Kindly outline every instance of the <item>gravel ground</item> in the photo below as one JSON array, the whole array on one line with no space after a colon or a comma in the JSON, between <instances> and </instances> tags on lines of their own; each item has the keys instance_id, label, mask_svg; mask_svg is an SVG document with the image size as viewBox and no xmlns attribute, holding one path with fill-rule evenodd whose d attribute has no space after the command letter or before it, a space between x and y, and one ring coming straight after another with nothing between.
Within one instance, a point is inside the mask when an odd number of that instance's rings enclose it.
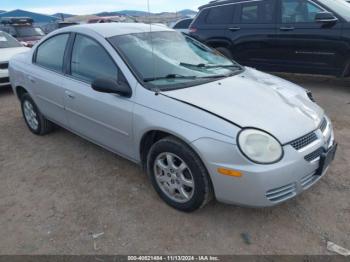
<instances>
[{"instance_id":1,"label":"gravel ground","mask_svg":"<svg viewBox=\"0 0 350 262\"><path fill-rule=\"evenodd\" d=\"M189 214L180 213L170 208L160 200L152 188L146 176L139 167L60 128L46 137L36 137L28 131L22 119L18 102L10 90L1 90L0 98L0 254L163 254L328 254L326 243L327 239L350 249L350 80L320 77L288 75L283 76L312 90L319 104L323 106L333 121L335 127L337 140L340 145L337 157L329 173L320 182L297 198L274 208L264 209L251 209L221 204L214 201L205 208L195 213ZM105 233L93 241L92 234Z\"/></svg>"}]
</instances>

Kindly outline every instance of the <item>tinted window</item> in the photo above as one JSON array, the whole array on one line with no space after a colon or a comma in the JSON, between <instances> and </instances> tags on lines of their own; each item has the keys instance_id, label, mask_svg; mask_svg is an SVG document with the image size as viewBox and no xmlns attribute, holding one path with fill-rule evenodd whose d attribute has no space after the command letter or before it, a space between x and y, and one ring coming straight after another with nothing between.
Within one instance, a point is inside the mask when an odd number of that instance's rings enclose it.
<instances>
[{"instance_id":1,"label":"tinted window","mask_svg":"<svg viewBox=\"0 0 350 262\"><path fill-rule=\"evenodd\" d=\"M95 41L87 37L77 35L74 45L73 49L72 58L71 71L71 75L84 81L91 82L98 78L108 78L117 80L118 76L118 70L116 66L104 48Z\"/></svg>"},{"instance_id":2,"label":"tinted window","mask_svg":"<svg viewBox=\"0 0 350 262\"><path fill-rule=\"evenodd\" d=\"M244 23L257 23L258 21L258 3L254 3L256 4L242 5L241 18L241 22Z\"/></svg>"},{"instance_id":3,"label":"tinted window","mask_svg":"<svg viewBox=\"0 0 350 262\"><path fill-rule=\"evenodd\" d=\"M317 13L324 11L324 10L312 3L306 0L282 0L282 23L296 23L315 22L315 17Z\"/></svg>"},{"instance_id":4,"label":"tinted window","mask_svg":"<svg viewBox=\"0 0 350 262\"><path fill-rule=\"evenodd\" d=\"M190 25L193 20L194 19L188 19L181 21L176 24L174 28L175 29L185 29L189 28Z\"/></svg>"},{"instance_id":5,"label":"tinted window","mask_svg":"<svg viewBox=\"0 0 350 262\"><path fill-rule=\"evenodd\" d=\"M28 26L19 26L21 27L16 27L17 36L20 37L24 37L39 36L43 36L45 35L41 28L36 28Z\"/></svg>"},{"instance_id":6,"label":"tinted window","mask_svg":"<svg viewBox=\"0 0 350 262\"><path fill-rule=\"evenodd\" d=\"M273 22L274 14L274 10L275 6L274 1L269 0L265 0L265 1L258 2L245 4L242 4L241 9L241 23L247 24L252 23L271 23Z\"/></svg>"},{"instance_id":7,"label":"tinted window","mask_svg":"<svg viewBox=\"0 0 350 262\"><path fill-rule=\"evenodd\" d=\"M38 47L36 57L36 63L49 69L51 69L57 71L62 71L63 69L63 64L65 49L69 36L69 34L62 34L53 37L47 40L42 44Z\"/></svg>"},{"instance_id":8,"label":"tinted window","mask_svg":"<svg viewBox=\"0 0 350 262\"><path fill-rule=\"evenodd\" d=\"M207 16L206 21L209 24L229 24L233 22L234 8L234 6L232 5L227 5L223 6L210 8Z\"/></svg>"}]
</instances>

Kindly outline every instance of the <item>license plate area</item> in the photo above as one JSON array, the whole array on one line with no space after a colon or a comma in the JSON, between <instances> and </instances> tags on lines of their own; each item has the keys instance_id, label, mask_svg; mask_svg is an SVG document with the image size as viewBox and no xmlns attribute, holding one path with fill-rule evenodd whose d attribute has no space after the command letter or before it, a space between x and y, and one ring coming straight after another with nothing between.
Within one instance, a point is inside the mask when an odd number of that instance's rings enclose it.
<instances>
[{"instance_id":1,"label":"license plate area","mask_svg":"<svg viewBox=\"0 0 350 262\"><path fill-rule=\"evenodd\" d=\"M327 151L323 153L322 154L320 158L320 165L318 171L317 169L316 175L317 175L321 176L328 167L333 161L335 158L336 153L338 145L338 144L335 143L331 148Z\"/></svg>"}]
</instances>

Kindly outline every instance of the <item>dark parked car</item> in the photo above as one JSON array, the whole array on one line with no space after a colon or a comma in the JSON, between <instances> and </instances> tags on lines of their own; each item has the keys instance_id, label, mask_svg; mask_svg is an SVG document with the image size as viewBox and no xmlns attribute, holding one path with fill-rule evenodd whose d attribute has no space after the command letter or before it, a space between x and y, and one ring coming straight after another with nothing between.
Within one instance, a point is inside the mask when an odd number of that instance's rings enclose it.
<instances>
[{"instance_id":1,"label":"dark parked car","mask_svg":"<svg viewBox=\"0 0 350 262\"><path fill-rule=\"evenodd\" d=\"M244 65L255 67L262 70L302 73L323 74L341 76L350 76L350 5L343 0L263 0L259 1L251 0L232 0L230 1L214 1L201 7L199 13L190 28L190 34L195 38L215 48L225 55L234 59Z\"/></svg>"},{"instance_id":2,"label":"dark parked car","mask_svg":"<svg viewBox=\"0 0 350 262\"><path fill-rule=\"evenodd\" d=\"M13 36L20 42L27 47L31 47L41 39L46 35L45 34L42 29L33 25L33 19L26 17L4 17L0 19L0 30L5 32Z\"/></svg>"}]
</instances>

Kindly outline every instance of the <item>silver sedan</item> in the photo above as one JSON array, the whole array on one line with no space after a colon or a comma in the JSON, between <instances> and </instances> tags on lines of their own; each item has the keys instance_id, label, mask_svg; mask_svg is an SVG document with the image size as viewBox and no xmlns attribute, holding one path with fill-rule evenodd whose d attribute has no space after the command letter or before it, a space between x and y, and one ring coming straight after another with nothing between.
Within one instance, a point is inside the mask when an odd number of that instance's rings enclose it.
<instances>
[{"instance_id":1,"label":"silver sedan","mask_svg":"<svg viewBox=\"0 0 350 262\"><path fill-rule=\"evenodd\" d=\"M53 130L54 124L65 128L111 151L142 165L155 189L165 202L178 210L190 212L202 207L213 197L222 202L257 207L273 206L294 197L312 186L325 174L334 158L337 147L334 138L331 121L314 101L311 92L282 79L238 64L226 58L216 51L189 37L162 26L139 24L120 24L83 25L66 28L54 32L46 37L29 52L14 57L10 62L10 77L13 88L21 103L24 118L29 129L36 135L44 135Z\"/></svg>"}]
</instances>

